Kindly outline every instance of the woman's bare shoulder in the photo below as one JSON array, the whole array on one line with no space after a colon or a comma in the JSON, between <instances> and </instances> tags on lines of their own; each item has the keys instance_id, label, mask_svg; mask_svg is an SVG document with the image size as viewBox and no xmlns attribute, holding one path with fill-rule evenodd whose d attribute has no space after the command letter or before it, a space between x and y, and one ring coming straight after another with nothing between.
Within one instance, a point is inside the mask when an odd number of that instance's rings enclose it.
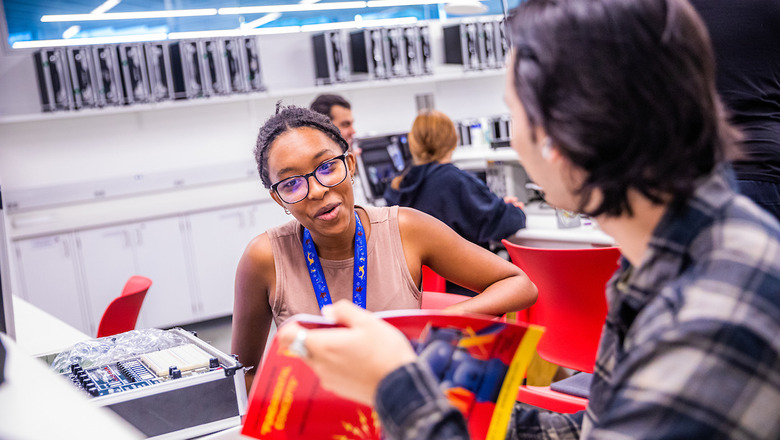
<instances>
[{"instance_id":1,"label":"woman's bare shoulder","mask_svg":"<svg viewBox=\"0 0 780 440\"><path fill-rule=\"evenodd\" d=\"M253 271L261 271L272 270L274 266L274 260L272 246L270 238L266 231L251 240L246 247L239 263L239 268L251 269Z\"/></svg>"}]
</instances>

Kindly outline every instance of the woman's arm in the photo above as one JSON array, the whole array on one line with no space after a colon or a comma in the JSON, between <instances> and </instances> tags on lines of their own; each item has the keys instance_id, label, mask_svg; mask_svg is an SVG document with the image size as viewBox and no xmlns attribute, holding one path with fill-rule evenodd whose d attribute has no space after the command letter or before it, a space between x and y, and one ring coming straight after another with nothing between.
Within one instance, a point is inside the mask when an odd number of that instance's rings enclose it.
<instances>
[{"instance_id":1,"label":"woman's arm","mask_svg":"<svg viewBox=\"0 0 780 440\"><path fill-rule=\"evenodd\" d=\"M499 315L527 308L536 301L537 291L533 283L517 266L470 242L460 236L440 221L422 212L406 208L399 208L399 225L406 261L413 278L418 284L420 279L421 265L427 265L438 274L455 283L481 294L446 309L452 311Z\"/></svg>"},{"instance_id":2,"label":"woman's arm","mask_svg":"<svg viewBox=\"0 0 780 440\"><path fill-rule=\"evenodd\" d=\"M238 360L246 367L255 367L246 373L246 379L247 391L251 388L252 381L262 359L273 315L268 298L269 289L273 287L275 282L275 274L274 263L270 240L266 234L262 234L250 242L240 260L236 271L234 306L232 322L232 335L231 352L238 355Z\"/></svg>"}]
</instances>

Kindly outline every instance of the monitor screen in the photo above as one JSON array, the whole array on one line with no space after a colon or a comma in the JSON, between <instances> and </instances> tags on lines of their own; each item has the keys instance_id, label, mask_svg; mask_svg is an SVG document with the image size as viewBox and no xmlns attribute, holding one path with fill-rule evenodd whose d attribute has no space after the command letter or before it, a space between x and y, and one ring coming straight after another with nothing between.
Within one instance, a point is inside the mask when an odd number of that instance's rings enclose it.
<instances>
[{"instance_id":1,"label":"monitor screen","mask_svg":"<svg viewBox=\"0 0 780 440\"><path fill-rule=\"evenodd\" d=\"M361 149L361 153L358 157L358 166L366 196L371 201L382 199L385 190L392 178L398 175L411 165L411 156L408 143L408 133L404 132L370 137L356 138L356 145Z\"/></svg>"}]
</instances>

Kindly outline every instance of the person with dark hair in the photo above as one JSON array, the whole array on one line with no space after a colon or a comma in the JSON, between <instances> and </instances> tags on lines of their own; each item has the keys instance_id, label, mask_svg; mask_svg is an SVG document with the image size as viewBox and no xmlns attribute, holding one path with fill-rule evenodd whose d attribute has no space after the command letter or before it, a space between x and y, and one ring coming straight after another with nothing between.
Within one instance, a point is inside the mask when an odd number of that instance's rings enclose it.
<instances>
[{"instance_id":1,"label":"person with dark hair","mask_svg":"<svg viewBox=\"0 0 780 440\"><path fill-rule=\"evenodd\" d=\"M421 266L426 265L446 277L481 294L451 307L452 311L499 315L528 307L536 301L536 289L525 274L511 263L463 239L441 222L423 213L408 208L361 206L354 205L352 182L356 160L343 137L327 117L305 108L277 106L277 113L268 119L259 131L255 151L259 175L274 201L295 219L271 229L251 240L239 262L236 275L232 338L232 350L245 366L257 367L263 354L272 319L278 325L291 316L300 313L317 314L323 306L340 299L347 299L368 310L420 309ZM251 383L256 368L248 373L247 384Z\"/></svg>"},{"instance_id":2,"label":"person with dark hair","mask_svg":"<svg viewBox=\"0 0 780 440\"><path fill-rule=\"evenodd\" d=\"M457 136L453 122L446 114L433 110L425 110L416 117L408 137L413 166L407 169L404 174L393 179L384 194L387 204L414 208L433 216L442 221L464 238L487 249L490 241L498 241L509 236L525 226L525 215L514 199L503 200L490 191L485 184L469 173L458 168L451 163L452 154L457 144ZM448 282L447 292L474 295L470 291Z\"/></svg>"},{"instance_id":3,"label":"person with dark hair","mask_svg":"<svg viewBox=\"0 0 780 440\"><path fill-rule=\"evenodd\" d=\"M740 191L780 220L780 47L780 0L747 0L743 1L717 0L690 0L707 26L711 38L716 60L716 86L730 113L730 119L743 133L743 156L732 162Z\"/></svg>"},{"instance_id":4,"label":"person with dark hair","mask_svg":"<svg viewBox=\"0 0 780 440\"><path fill-rule=\"evenodd\" d=\"M544 188L547 200L555 206L592 215L619 244L622 255L620 267L607 285L608 311L600 342L587 410L574 414L549 413L517 405L510 425L507 438L647 438L768 439L780 436L780 226L776 219L737 191L727 160L735 149L737 134L727 121L715 89L715 64L706 29L688 0L527 0L515 9L506 24L513 42L505 95L513 120L512 145L532 179ZM301 358L315 370L326 388L375 408L387 439L463 439L469 437L462 415L446 400L426 363L418 359L405 337L379 318L342 302L322 310L325 316L344 326L338 329L305 330L293 323L278 329L283 348L297 337Z\"/></svg>"},{"instance_id":5,"label":"person with dark hair","mask_svg":"<svg viewBox=\"0 0 780 440\"><path fill-rule=\"evenodd\" d=\"M339 95L333 94L320 94L311 104L309 109L327 116L339 130L342 136L351 149L355 133L354 122L350 104L346 99Z\"/></svg>"}]
</instances>

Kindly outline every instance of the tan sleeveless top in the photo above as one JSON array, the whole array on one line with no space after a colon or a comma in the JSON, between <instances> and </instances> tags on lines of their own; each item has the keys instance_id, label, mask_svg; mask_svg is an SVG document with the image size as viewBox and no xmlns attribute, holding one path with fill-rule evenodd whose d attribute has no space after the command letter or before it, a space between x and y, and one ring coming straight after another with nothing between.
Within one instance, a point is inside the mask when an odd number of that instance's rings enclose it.
<instances>
[{"instance_id":1,"label":"tan sleeveless top","mask_svg":"<svg viewBox=\"0 0 780 440\"><path fill-rule=\"evenodd\" d=\"M363 208L367 214L371 224L367 245L368 269L366 304L369 311L401 309L420 309L421 295L408 270L403 251L398 223L398 207L368 207ZM271 242L275 265L276 281L274 291L270 292L269 301L277 325L297 313L321 314L309 275L302 247L302 227L296 219L285 224L267 231ZM353 258L342 260L329 260L320 258L321 263L333 303L342 298L352 302L353 286Z\"/></svg>"}]
</instances>

